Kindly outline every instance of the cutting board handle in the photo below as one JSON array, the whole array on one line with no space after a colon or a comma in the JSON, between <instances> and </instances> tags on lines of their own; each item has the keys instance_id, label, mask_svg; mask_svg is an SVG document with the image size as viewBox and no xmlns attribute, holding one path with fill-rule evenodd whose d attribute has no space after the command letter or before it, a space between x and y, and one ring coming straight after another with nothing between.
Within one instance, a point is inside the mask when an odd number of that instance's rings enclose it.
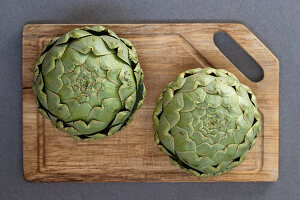
<instances>
[{"instance_id":1,"label":"cutting board handle","mask_svg":"<svg viewBox=\"0 0 300 200\"><path fill-rule=\"evenodd\" d=\"M271 58L275 60L276 62L280 62L278 60L272 52L254 35L253 32L248 29L245 25L241 24L234 24L239 28L237 29L232 29L224 30L247 52L263 67L264 67L263 59L261 58ZM253 48L254 45L257 48Z\"/></svg>"},{"instance_id":2,"label":"cutting board handle","mask_svg":"<svg viewBox=\"0 0 300 200\"><path fill-rule=\"evenodd\" d=\"M226 24L218 24L219 26L213 31L211 36L211 40L213 40L214 35L219 32L224 32L228 34L241 48L253 58L262 69L264 73L264 75L263 79L266 79L271 78L272 74L268 73L266 69L271 68L274 70L279 71L279 61L271 51L255 36L253 32L248 29L245 25L241 24L232 24L229 26L223 26ZM213 46L222 54L222 58L225 57L221 51L216 46L214 42ZM226 57L225 61L224 58L222 59L226 62L230 62Z\"/></svg>"},{"instance_id":3,"label":"cutting board handle","mask_svg":"<svg viewBox=\"0 0 300 200\"><path fill-rule=\"evenodd\" d=\"M248 29L245 25L236 23L208 23L201 25L201 30L196 27L193 29L187 31L184 26L178 31L179 34L186 38L203 57L207 60L209 64L204 66L212 66L218 68L222 68L230 71L236 75L243 83L247 84L258 85L265 84L266 80L275 80L275 81L279 79L279 61L269 49ZM252 57L263 70L264 76L262 80L258 82L253 82L251 81L233 65L214 43L214 35L219 32L224 32L228 34L242 49ZM199 32L205 28L205 33L199 34Z\"/></svg>"}]
</instances>

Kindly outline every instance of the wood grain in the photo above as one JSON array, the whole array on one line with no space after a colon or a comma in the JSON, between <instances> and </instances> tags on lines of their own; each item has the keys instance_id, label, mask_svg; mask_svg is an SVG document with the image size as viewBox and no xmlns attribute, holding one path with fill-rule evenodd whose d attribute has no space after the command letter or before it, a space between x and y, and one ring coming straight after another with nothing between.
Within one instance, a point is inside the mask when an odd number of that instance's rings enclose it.
<instances>
[{"instance_id":1,"label":"wood grain","mask_svg":"<svg viewBox=\"0 0 300 200\"><path fill-rule=\"evenodd\" d=\"M243 24L221 23L195 23L193 24L106 24L105 26L115 31L120 37L124 37L132 41L138 52L141 65L145 74L145 82L147 93L144 106L135 114L133 122L125 129L110 137L90 142L75 141L67 133L61 132L51 126L50 121L43 118L37 111L32 88L33 66L40 52L50 39L63 34L73 29L89 25L76 24L78 25L35 24L25 25L23 32L23 167L25 180L39 182L73 181L80 182L207 182L218 182L276 181L278 177L279 103L279 61ZM212 66L219 68L223 68L233 73L245 84L251 87L257 98L260 111L263 116L263 130L259 137L256 144L242 164L231 171L215 177L201 178L187 174L178 168L172 166L168 157L159 150L154 142L152 124L152 114L157 98L166 84L188 68ZM254 58L264 71L264 79L259 82L252 82L248 79L236 68L230 62L218 49L213 42L213 35L219 31L226 31L246 51Z\"/></svg>"}]
</instances>

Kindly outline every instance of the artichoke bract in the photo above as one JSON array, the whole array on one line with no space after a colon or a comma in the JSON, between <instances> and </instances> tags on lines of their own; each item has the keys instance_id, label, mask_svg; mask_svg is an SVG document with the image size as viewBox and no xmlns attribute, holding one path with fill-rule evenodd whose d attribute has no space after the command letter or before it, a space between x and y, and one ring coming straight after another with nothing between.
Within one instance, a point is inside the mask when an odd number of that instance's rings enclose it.
<instances>
[{"instance_id":1,"label":"artichoke bract","mask_svg":"<svg viewBox=\"0 0 300 200\"><path fill-rule=\"evenodd\" d=\"M240 164L245 158L248 151L252 148L261 129L261 118L256 99L250 88L243 84L231 73L223 69L205 68L198 68L186 71L182 73L172 82L167 85L158 99L157 106L154 112L153 116L155 135L155 140L161 151L169 155L173 165L178 166L187 172L197 176L205 177L220 174L230 170Z\"/></svg>"},{"instance_id":2,"label":"artichoke bract","mask_svg":"<svg viewBox=\"0 0 300 200\"><path fill-rule=\"evenodd\" d=\"M55 127L72 135L75 139L84 140L90 140L104 137L113 134L131 122L134 112L142 106L145 93L145 88L143 82L143 72L139 63L136 50L128 40L119 38L114 32L101 26L81 28L73 30L60 37L54 38L50 42L42 52L34 68L33 89L36 95L36 100L39 111L44 117L49 118Z\"/></svg>"}]
</instances>

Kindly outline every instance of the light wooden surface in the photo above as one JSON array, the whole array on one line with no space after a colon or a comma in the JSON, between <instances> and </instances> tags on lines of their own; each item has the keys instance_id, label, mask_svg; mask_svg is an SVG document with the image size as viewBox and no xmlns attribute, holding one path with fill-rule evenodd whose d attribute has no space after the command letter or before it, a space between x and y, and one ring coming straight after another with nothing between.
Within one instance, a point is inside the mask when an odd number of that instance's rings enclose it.
<instances>
[{"instance_id":1,"label":"light wooden surface","mask_svg":"<svg viewBox=\"0 0 300 200\"><path fill-rule=\"evenodd\" d=\"M37 111L32 90L33 66L43 47L52 37L59 36L75 28L88 25L60 25L34 24L25 26L23 32L23 163L24 177L27 181L44 182L69 181L84 182L200 182L213 182L218 181L227 182L276 181L278 177L279 103L279 63L277 59L244 25L227 23L196 23L192 24L108 24L104 26L113 30L120 36L131 40L138 52L141 65L144 71L147 94L143 107L135 114L133 122L126 128L112 136L91 142L74 141L67 133L61 132L52 127L50 122L44 119ZM263 117L263 130L254 146L243 163L229 172L219 176L204 178L196 177L185 173L178 168L172 166L168 157L160 151L154 141L154 133L152 127L152 113L156 104L156 100L165 85L180 73L188 69L207 66L213 66L217 68L223 68L233 73L245 84L251 87L257 98L260 111ZM256 83L249 80L236 68L225 57L214 44L213 39L214 34L219 31L225 31L235 40L257 61L264 71L264 79Z\"/></svg>"}]
</instances>

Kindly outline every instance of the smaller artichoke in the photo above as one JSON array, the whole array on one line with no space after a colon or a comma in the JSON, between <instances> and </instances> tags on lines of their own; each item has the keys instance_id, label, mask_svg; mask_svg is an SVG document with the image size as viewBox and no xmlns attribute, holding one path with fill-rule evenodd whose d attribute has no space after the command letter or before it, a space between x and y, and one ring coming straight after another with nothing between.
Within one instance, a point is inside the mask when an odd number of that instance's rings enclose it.
<instances>
[{"instance_id":1,"label":"smaller artichoke","mask_svg":"<svg viewBox=\"0 0 300 200\"><path fill-rule=\"evenodd\" d=\"M230 170L240 164L245 158L249 150L252 148L261 129L261 118L258 108L256 99L250 88L241 83L232 73L222 69L206 68L202 69L198 68L181 73L175 80L167 85L158 99L157 106L154 112L153 117L155 133L155 140L161 150L169 156L174 166L178 166L188 173L203 177L217 175Z\"/></svg>"},{"instance_id":2,"label":"smaller artichoke","mask_svg":"<svg viewBox=\"0 0 300 200\"><path fill-rule=\"evenodd\" d=\"M112 31L101 26L76 29L52 40L42 52L40 57L34 67L34 79L33 90L36 95L36 100L39 111L44 117L49 118L55 127L72 135L75 139L84 140L88 140L100 138L113 134L131 122L134 113L143 103L145 92L145 88L143 82L143 72L140 66L135 48L132 46L131 42L125 39L121 39Z\"/></svg>"}]
</instances>

